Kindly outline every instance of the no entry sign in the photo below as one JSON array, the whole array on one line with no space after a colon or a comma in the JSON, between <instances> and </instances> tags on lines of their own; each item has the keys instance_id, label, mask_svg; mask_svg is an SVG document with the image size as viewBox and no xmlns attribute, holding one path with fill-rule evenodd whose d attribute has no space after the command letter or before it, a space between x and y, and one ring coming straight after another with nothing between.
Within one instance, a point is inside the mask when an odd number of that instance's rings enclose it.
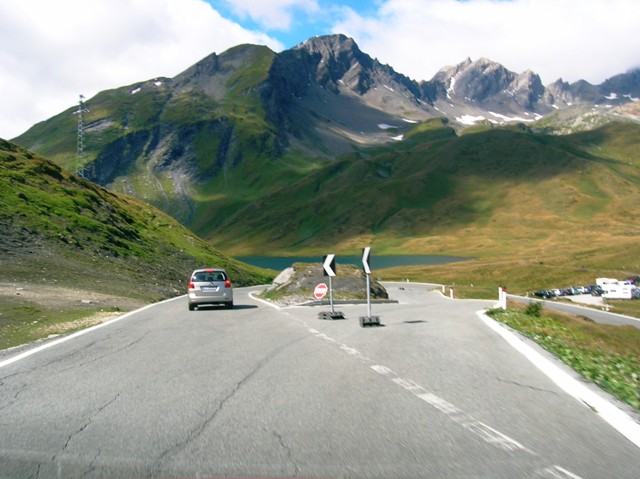
<instances>
[{"instance_id":1,"label":"no entry sign","mask_svg":"<svg viewBox=\"0 0 640 479\"><path fill-rule=\"evenodd\" d=\"M324 283L320 283L315 287L314 292L314 297L317 299L322 299L327 294L328 288L326 284Z\"/></svg>"}]
</instances>

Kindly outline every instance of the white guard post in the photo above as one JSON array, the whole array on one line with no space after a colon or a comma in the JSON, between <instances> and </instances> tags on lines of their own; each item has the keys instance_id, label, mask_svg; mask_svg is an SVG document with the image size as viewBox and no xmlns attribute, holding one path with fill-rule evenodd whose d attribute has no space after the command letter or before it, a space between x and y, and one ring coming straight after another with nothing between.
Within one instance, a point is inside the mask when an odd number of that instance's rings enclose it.
<instances>
[{"instance_id":1,"label":"white guard post","mask_svg":"<svg viewBox=\"0 0 640 479\"><path fill-rule=\"evenodd\" d=\"M507 295L506 288L500 285L499 290L499 297L498 308L500 308L506 310L507 308Z\"/></svg>"}]
</instances>

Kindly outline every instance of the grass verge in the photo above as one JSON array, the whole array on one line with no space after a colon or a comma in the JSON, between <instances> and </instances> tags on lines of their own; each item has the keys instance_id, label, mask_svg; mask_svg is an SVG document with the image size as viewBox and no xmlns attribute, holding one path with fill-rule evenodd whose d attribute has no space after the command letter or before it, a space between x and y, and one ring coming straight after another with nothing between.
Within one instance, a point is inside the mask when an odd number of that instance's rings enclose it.
<instances>
[{"instance_id":1,"label":"grass verge","mask_svg":"<svg viewBox=\"0 0 640 479\"><path fill-rule=\"evenodd\" d=\"M488 312L489 316L519 331L559 358L588 380L592 381L608 392L640 411L640 329L630 326L614 326L596 323L581 317L575 317L542 309L542 311L509 303L509 310L492 310Z\"/></svg>"},{"instance_id":2,"label":"grass verge","mask_svg":"<svg viewBox=\"0 0 640 479\"><path fill-rule=\"evenodd\" d=\"M98 324L125 313L116 307L90 307L81 309L63 310L58 310L37 305L25 305L11 304L6 301L0 301L0 350L6 349L41 339L67 334Z\"/></svg>"}]
</instances>

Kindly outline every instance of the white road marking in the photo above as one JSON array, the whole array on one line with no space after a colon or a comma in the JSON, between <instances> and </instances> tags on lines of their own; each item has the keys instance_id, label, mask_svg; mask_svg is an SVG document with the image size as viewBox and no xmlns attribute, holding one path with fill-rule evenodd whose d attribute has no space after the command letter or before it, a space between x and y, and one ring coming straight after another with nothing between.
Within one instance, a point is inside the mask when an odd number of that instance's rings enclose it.
<instances>
[{"instance_id":1,"label":"white road marking","mask_svg":"<svg viewBox=\"0 0 640 479\"><path fill-rule=\"evenodd\" d=\"M310 326L303 320L289 313L284 313L304 325L311 334L324 341L338 346L343 352L365 364L372 370L409 392L445 415L451 420L469 432L495 447L508 452L522 452L533 455L538 455L522 444L490 426L475 419L444 399L428 391L420 385L411 380L401 377L391 369L374 361L354 348L348 346ZM536 475L553 479L582 479L581 477L557 465L553 465L537 471ZM252 298L280 310L283 308L259 299L251 295Z\"/></svg>"},{"instance_id":2,"label":"white road marking","mask_svg":"<svg viewBox=\"0 0 640 479\"><path fill-rule=\"evenodd\" d=\"M493 428L477 420L438 396L430 392L414 381L401 377L388 367L378 364L357 350L336 340L312 327L307 326L307 330L316 337L330 343L338 345L339 349L369 366L369 368L411 393L444 414L465 429L490 444L502 450L509 451L514 451L518 450L533 454L531 451L518 442Z\"/></svg>"},{"instance_id":3,"label":"white road marking","mask_svg":"<svg viewBox=\"0 0 640 479\"><path fill-rule=\"evenodd\" d=\"M289 313L285 313L306 327L308 331L319 339L338 346L340 350L366 364L369 368L415 396L444 414L452 421L485 442L503 451L510 452L520 452L536 456L536 453L514 439L486 424L477 420L444 399L429 391L414 381L401 377L391 369L374 361L357 350L311 327L303 320ZM535 475L553 479L582 479L581 477L557 465L535 471Z\"/></svg>"},{"instance_id":4,"label":"white road marking","mask_svg":"<svg viewBox=\"0 0 640 479\"><path fill-rule=\"evenodd\" d=\"M463 427L477 435L487 442L497 447L506 451L523 450L532 453L518 442L493 428L479 421L473 421L468 423L464 423Z\"/></svg>"},{"instance_id":5,"label":"white road marking","mask_svg":"<svg viewBox=\"0 0 640 479\"><path fill-rule=\"evenodd\" d=\"M264 300L255 296L253 291L248 294L250 298L254 300L262 303L273 308L278 310L283 309L278 306L278 305L266 300Z\"/></svg>"},{"instance_id":6,"label":"white road marking","mask_svg":"<svg viewBox=\"0 0 640 479\"><path fill-rule=\"evenodd\" d=\"M554 479L582 479L582 478L559 466L555 465L538 472L538 475Z\"/></svg>"},{"instance_id":7,"label":"white road marking","mask_svg":"<svg viewBox=\"0 0 640 479\"><path fill-rule=\"evenodd\" d=\"M483 322L496 332L535 366L567 393L593 409L609 424L638 447L640 447L640 426L629 415L601 396L592 391L569 375L540 354L527 344L518 336L502 325L488 316L482 311L478 311L477 314Z\"/></svg>"},{"instance_id":8,"label":"white road marking","mask_svg":"<svg viewBox=\"0 0 640 479\"><path fill-rule=\"evenodd\" d=\"M431 393L425 392L427 393L420 394L418 397L442 412L450 416L459 414L463 414L460 410L445 400Z\"/></svg>"},{"instance_id":9,"label":"white road marking","mask_svg":"<svg viewBox=\"0 0 640 479\"><path fill-rule=\"evenodd\" d=\"M184 295L158 302L150 304L107 321L85 329L76 332L67 336L56 339L0 362L0 368L4 367L23 359L42 351L58 345L109 325L127 318L130 316L150 308L159 304L177 300L184 297Z\"/></svg>"},{"instance_id":10,"label":"white road marking","mask_svg":"<svg viewBox=\"0 0 640 479\"><path fill-rule=\"evenodd\" d=\"M378 365L375 365L371 366L371 370L372 369L380 374L385 375L392 373L392 370L384 366Z\"/></svg>"}]
</instances>

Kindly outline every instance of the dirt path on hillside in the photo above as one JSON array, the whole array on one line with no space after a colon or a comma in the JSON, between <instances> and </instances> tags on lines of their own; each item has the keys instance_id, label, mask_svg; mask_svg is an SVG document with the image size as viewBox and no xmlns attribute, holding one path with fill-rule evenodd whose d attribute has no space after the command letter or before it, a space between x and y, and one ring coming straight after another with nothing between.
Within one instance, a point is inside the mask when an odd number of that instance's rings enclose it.
<instances>
[{"instance_id":1,"label":"dirt path on hillside","mask_svg":"<svg viewBox=\"0 0 640 479\"><path fill-rule=\"evenodd\" d=\"M63 309L98 308L125 311L136 309L146 304L144 301L110 295L84 290L45 284L28 284L0 282L0 298L11 301L12 303L37 305L45 309Z\"/></svg>"}]
</instances>

